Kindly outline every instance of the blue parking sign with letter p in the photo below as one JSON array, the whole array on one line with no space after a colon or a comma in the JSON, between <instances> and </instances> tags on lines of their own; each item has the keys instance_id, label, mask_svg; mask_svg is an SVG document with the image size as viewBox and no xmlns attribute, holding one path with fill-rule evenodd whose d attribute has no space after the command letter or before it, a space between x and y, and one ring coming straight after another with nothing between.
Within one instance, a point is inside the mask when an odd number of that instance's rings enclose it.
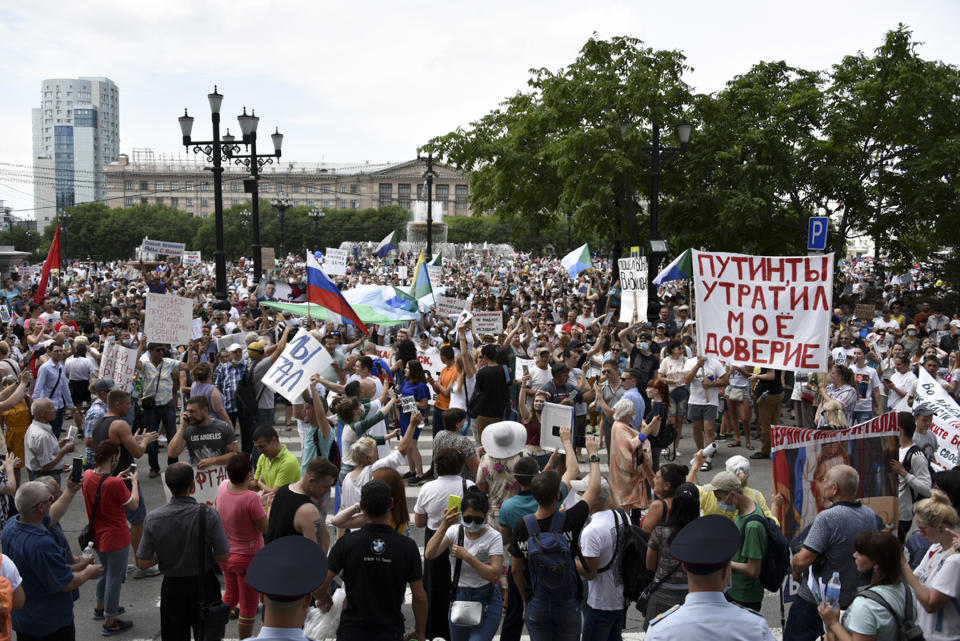
<instances>
[{"instance_id":1,"label":"blue parking sign with letter p","mask_svg":"<svg viewBox=\"0 0 960 641\"><path fill-rule=\"evenodd\" d=\"M807 249L810 251L824 251L826 248L829 225L829 221L828 217L810 217L808 225L808 236Z\"/></svg>"}]
</instances>

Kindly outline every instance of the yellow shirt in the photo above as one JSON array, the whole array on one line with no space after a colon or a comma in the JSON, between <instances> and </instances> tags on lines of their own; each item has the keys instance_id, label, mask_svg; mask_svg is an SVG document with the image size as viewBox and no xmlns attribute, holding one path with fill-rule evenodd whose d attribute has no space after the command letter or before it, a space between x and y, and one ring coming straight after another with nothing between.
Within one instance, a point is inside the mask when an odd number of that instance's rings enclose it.
<instances>
[{"instance_id":1,"label":"yellow shirt","mask_svg":"<svg viewBox=\"0 0 960 641\"><path fill-rule=\"evenodd\" d=\"M719 508L714 493L709 491L705 491L702 486L698 486L700 493L700 503L703 516L714 514L718 514L727 517L732 521L735 520L736 511L727 512ZM765 516L772 518L779 523L775 515L771 513L764 497L761 492L749 487L743 487L744 494L750 497L761 509Z\"/></svg>"}]
</instances>

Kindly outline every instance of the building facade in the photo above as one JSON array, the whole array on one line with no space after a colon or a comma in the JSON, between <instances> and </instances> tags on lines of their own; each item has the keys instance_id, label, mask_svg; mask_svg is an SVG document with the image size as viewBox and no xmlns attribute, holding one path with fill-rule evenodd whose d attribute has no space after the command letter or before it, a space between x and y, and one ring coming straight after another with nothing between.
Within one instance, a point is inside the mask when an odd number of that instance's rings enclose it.
<instances>
[{"instance_id":1,"label":"building facade","mask_svg":"<svg viewBox=\"0 0 960 641\"><path fill-rule=\"evenodd\" d=\"M103 200L106 196L106 185L103 168L109 163L115 162L119 156L119 92L115 84L106 77L83 77L71 79L46 79L41 82L41 107L32 109L34 172L34 195L37 226L41 232L55 217L58 211L70 205Z\"/></svg>"},{"instance_id":2,"label":"building facade","mask_svg":"<svg viewBox=\"0 0 960 641\"><path fill-rule=\"evenodd\" d=\"M423 175L426 167L425 161L413 160L407 162L357 165L287 162L266 165L261 171L259 186L260 198L267 200L285 199L295 205L324 209L366 209L395 205L412 210L414 201L426 198ZM214 212L213 178L205 163L195 158L156 158L151 150L134 150L132 158L122 154L118 161L105 166L107 201L110 207L128 207L140 204L162 204L178 208L199 217L211 217ZM450 167L434 162L434 201L443 203L443 216L472 214L467 176ZM224 162L223 199L225 209L250 202L250 194L244 193L243 180L250 176L246 168Z\"/></svg>"}]
</instances>

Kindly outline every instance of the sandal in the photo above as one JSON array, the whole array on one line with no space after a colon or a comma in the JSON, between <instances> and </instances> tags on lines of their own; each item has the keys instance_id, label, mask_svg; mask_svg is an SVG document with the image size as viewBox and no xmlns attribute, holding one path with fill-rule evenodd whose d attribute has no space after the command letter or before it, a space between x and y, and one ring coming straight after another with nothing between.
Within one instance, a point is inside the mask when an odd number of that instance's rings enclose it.
<instances>
[{"instance_id":1,"label":"sandal","mask_svg":"<svg viewBox=\"0 0 960 641\"><path fill-rule=\"evenodd\" d=\"M751 443L747 443L745 446L747 450L754 450L755 448Z\"/></svg>"},{"instance_id":2,"label":"sandal","mask_svg":"<svg viewBox=\"0 0 960 641\"><path fill-rule=\"evenodd\" d=\"M733 448L734 447L739 447L743 444L739 441L734 441L736 442L729 443L728 442L727 447Z\"/></svg>"}]
</instances>

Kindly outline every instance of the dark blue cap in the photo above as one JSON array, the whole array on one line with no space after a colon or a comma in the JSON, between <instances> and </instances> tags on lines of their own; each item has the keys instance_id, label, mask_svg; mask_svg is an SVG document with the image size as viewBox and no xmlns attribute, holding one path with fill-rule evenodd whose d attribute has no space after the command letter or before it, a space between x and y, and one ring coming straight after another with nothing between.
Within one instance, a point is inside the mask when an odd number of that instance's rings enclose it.
<instances>
[{"instance_id":1,"label":"dark blue cap","mask_svg":"<svg viewBox=\"0 0 960 641\"><path fill-rule=\"evenodd\" d=\"M670 546L670 554L679 561L683 562L686 570L694 574L708 574L722 569L732 558L740 545L740 531L730 518L716 514L696 518L679 531Z\"/></svg>"},{"instance_id":2,"label":"dark blue cap","mask_svg":"<svg viewBox=\"0 0 960 641\"><path fill-rule=\"evenodd\" d=\"M246 575L247 582L257 591L277 600L292 600L312 593L325 581L327 573L327 559L322 549L317 543L298 535L292 535L275 539L258 552L250 563Z\"/></svg>"}]
</instances>

